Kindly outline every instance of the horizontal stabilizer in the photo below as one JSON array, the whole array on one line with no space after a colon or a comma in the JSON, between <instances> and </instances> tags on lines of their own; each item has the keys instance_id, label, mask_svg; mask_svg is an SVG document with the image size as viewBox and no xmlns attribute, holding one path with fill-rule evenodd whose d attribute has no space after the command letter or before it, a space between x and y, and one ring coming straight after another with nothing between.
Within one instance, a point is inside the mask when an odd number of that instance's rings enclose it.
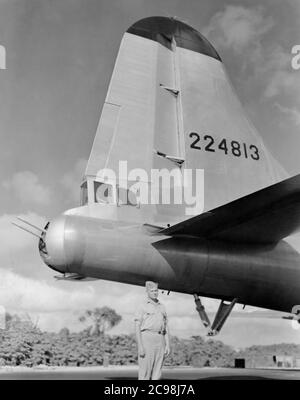
<instances>
[{"instance_id":1,"label":"horizontal stabilizer","mask_svg":"<svg viewBox=\"0 0 300 400\"><path fill-rule=\"evenodd\" d=\"M82 280L86 281L90 281L97 280L97 278L92 278L88 277L75 273L66 273L62 276L55 276L56 281L57 280L74 281L82 281Z\"/></svg>"},{"instance_id":2,"label":"horizontal stabilizer","mask_svg":"<svg viewBox=\"0 0 300 400\"><path fill-rule=\"evenodd\" d=\"M300 174L295 176L214 209L160 231L160 234L171 235L188 235L202 237L208 239L246 243L274 243L300 230Z\"/></svg>"}]
</instances>

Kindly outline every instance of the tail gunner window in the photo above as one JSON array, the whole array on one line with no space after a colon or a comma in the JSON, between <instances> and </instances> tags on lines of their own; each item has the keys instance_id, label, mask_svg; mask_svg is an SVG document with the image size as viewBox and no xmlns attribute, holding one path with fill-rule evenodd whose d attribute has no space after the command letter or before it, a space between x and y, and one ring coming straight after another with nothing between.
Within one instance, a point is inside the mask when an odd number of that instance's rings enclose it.
<instances>
[{"instance_id":1,"label":"tail gunner window","mask_svg":"<svg viewBox=\"0 0 300 400\"><path fill-rule=\"evenodd\" d=\"M112 185L101 182L94 182L94 186L95 200L96 203L105 203L103 204L113 203L113 189Z\"/></svg>"},{"instance_id":2,"label":"tail gunner window","mask_svg":"<svg viewBox=\"0 0 300 400\"><path fill-rule=\"evenodd\" d=\"M120 187L118 189L118 204L120 205L124 205L137 206L137 197L136 193L132 190L126 188Z\"/></svg>"},{"instance_id":3,"label":"tail gunner window","mask_svg":"<svg viewBox=\"0 0 300 400\"><path fill-rule=\"evenodd\" d=\"M81 206L83 206L87 204L88 202L88 197L87 182L85 181L81 186L81 197L80 202Z\"/></svg>"}]
</instances>

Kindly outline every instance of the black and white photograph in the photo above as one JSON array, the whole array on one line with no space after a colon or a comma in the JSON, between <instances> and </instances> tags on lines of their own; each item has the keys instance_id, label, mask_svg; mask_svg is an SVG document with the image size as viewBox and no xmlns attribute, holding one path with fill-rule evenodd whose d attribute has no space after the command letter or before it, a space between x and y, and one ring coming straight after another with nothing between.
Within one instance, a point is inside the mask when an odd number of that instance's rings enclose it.
<instances>
[{"instance_id":1,"label":"black and white photograph","mask_svg":"<svg viewBox=\"0 0 300 400\"><path fill-rule=\"evenodd\" d=\"M105 380L101 395L188 395L194 397L201 393L196 383L203 380L300 380L300 0L0 0L0 380ZM157 381L141 393L141 381ZM125 387L119 381L128 381L137 381Z\"/></svg>"}]
</instances>

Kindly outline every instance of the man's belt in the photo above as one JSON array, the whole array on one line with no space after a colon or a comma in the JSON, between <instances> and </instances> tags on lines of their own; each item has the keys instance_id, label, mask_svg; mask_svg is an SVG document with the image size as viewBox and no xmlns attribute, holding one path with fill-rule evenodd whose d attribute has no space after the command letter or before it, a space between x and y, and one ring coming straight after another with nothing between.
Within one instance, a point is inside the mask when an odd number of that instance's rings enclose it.
<instances>
[{"instance_id":1,"label":"man's belt","mask_svg":"<svg viewBox=\"0 0 300 400\"><path fill-rule=\"evenodd\" d=\"M160 334L165 335L166 334L166 330L162 330L156 331L158 330L144 329L146 330L142 330L142 332L145 331L147 331Z\"/></svg>"}]
</instances>

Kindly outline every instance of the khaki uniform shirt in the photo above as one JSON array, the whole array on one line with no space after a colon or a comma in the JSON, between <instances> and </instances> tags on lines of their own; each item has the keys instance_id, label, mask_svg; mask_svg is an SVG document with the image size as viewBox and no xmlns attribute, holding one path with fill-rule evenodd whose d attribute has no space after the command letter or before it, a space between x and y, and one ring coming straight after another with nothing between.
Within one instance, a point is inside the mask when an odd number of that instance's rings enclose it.
<instances>
[{"instance_id":1,"label":"khaki uniform shirt","mask_svg":"<svg viewBox=\"0 0 300 400\"><path fill-rule=\"evenodd\" d=\"M146 330L158 332L161 331L165 331L167 326L167 317L166 310L163 304L159 302L155 302L149 299L139 307L135 314L134 320L140 322L141 324L140 328L141 332Z\"/></svg>"}]
</instances>

